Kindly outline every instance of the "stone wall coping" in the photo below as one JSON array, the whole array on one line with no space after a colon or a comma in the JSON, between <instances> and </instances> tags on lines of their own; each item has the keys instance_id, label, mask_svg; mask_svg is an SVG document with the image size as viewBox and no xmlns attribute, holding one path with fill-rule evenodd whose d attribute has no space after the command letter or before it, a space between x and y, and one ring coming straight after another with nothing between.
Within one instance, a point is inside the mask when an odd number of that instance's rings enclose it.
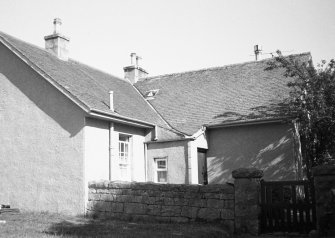
<instances>
[{"instance_id":1,"label":"stone wall coping","mask_svg":"<svg viewBox=\"0 0 335 238\"><path fill-rule=\"evenodd\" d=\"M263 177L263 171L255 168L238 168L240 169L233 170L232 173L232 177L236 179L237 178L259 178Z\"/></svg>"},{"instance_id":2,"label":"stone wall coping","mask_svg":"<svg viewBox=\"0 0 335 238\"><path fill-rule=\"evenodd\" d=\"M211 184L207 185L189 184L161 184L150 182L128 182L116 181L101 180L97 181L90 181L87 186L91 189L122 189L145 190L150 190L173 191L184 191L199 192L197 191L204 192L212 192L223 191L226 193L234 193L234 186L231 184Z\"/></svg>"},{"instance_id":3,"label":"stone wall coping","mask_svg":"<svg viewBox=\"0 0 335 238\"><path fill-rule=\"evenodd\" d=\"M314 176L332 175L334 175L335 177L335 165L321 165L319 166L313 167L312 170Z\"/></svg>"}]
</instances>

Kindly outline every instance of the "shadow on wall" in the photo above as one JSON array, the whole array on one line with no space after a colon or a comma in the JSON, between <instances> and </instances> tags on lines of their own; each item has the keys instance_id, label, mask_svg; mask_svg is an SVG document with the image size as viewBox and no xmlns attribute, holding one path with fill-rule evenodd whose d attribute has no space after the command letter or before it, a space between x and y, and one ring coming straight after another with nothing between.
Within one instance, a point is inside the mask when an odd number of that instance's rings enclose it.
<instances>
[{"instance_id":1,"label":"shadow on wall","mask_svg":"<svg viewBox=\"0 0 335 238\"><path fill-rule=\"evenodd\" d=\"M210 183L223 183L232 180L231 175L232 170L239 168L254 167L264 170L264 179L269 180L292 180L296 178L293 145L292 130L289 125L277 124L269 124L265 125L260 125L224 128L210 131L210 143L215 142L208 154L208 174Z\"/></svg>"},{"instance_id":2,"label":"shadow on wall","mask_svg":"<svg viewBox=\"0 0 335 238\"><path fill-rule=\"evenodd\" d=\"M12 105L10 105L11 109L14 105L21 113L28 114L19 107L27 108L24 110L29 110L30 106L25 104L30 102L24 99L14 98L20 95L14 91L12 84L31 101L35 105L42 111L56 122L60 126L70 134L70 138L74 136L82 129L83 123L78 123L78 115L82 114L81 109L72 102L28 66L9 52L0 47L0 53L8 56L0 58L0 80L1 84L7 83L7 88L2 90L7 90L9 95L7 100L12 100ZM43 115L31 115L32 119L43 120ZM12 85L8 84L7 79L9 80ZM36 114L36 110L32 113ZM7 58L11 60L6 60Z\"/></svg>"}]
</instances>

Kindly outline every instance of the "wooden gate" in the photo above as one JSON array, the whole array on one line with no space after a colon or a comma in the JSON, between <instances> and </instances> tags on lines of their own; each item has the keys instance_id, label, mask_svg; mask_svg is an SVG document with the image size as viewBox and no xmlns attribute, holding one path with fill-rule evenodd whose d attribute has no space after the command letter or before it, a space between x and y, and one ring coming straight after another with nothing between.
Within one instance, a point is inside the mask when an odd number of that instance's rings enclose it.
<instances>
[{"instance_id":1,"label":"wooden gate","mask_svg":"<svg viewBox=\"0 0 335 238\"><path fill-rule=\"evenodd\" d=\"M307 233L316 227L316 220L315 203L313 182L305 181L261 181L261 233L282 232L294 232Z\"/></svg>"}]
</instances>

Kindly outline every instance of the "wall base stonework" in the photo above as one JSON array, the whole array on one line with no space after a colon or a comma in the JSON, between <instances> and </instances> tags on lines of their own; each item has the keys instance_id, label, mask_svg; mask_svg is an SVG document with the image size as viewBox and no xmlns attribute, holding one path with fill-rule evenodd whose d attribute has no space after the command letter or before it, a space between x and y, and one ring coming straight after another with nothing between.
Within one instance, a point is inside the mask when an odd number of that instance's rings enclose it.
<instances>
[{"instance_id":1,"label":"wall base stonework","mask_svg":"<svg viewBox=\"0 0 335 238\"><path fill-rule=\"evenodd\" d=\"M196 221L219 222L226 226L232 233L234 230L234 196L234 186L229 184L215 185L185 185L165 184L143 183L125 183L106 181L90 182L87 207L87 215L99 218L114 218L134 220L151 220L169 222L183 222Z\"/></svg>"}]
</instances>

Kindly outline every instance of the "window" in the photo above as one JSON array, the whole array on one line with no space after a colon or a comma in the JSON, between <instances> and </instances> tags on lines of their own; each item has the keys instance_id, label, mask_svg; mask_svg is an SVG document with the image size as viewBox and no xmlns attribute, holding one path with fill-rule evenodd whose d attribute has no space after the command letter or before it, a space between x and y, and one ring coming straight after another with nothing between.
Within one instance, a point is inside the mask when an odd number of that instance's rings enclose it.
<instances>
[{"instance_id":1,"label":"window","mask_svg":"<svg viewBox=\"0 0 335 238\"><path fill-rule=\"evenodd\" d=\"M157 158L156 160L155 158L156 170L156 182L161 183L167 183L167 158Z\"/></svg>"},{"instance_id":2,"label":"window","mask_svg":"<svg viewBox=\"0 0 335 238\"><path fill-rule=\"evenodd\" d=\"M130 136L120 134L119 137L119 162L120 176L121 180L124 180L129 181L130 179L130 151L129 146L130 148L129 140L130 142Z\"/></svg>"},{"instance_id":3,"label":"window","mask_svg":"<svg viewBox=\"0 0 335 238\"><path fill-rule=\"evenodd\" d=\"M150 100L154 99L155 95L159 92L159 89L153 89L155 90L150 90L145 93L144 96L146 100Z\"/></svg>"}]
</instances>

